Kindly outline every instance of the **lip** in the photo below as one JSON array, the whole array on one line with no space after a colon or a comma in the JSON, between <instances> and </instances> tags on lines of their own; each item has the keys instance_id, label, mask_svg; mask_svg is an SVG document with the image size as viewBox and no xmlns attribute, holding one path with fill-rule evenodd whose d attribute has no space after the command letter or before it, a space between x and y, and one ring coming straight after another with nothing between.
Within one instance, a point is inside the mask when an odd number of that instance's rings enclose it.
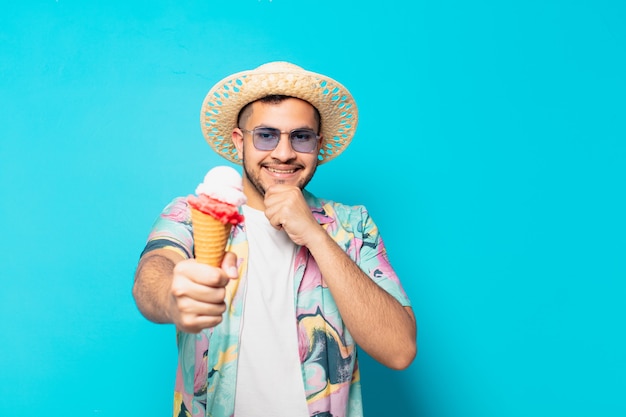
<instances>
[{"instance_id":1,"label":"lip","mask_svg":"<svg viewBox=\"0 0 626 417\"><path fill-rule=\"evenodd\" d=\"M264 172L273 178L283 180L292 178L296 176L301 168L296 166L283 166L267 165L263 167Z\"/></svg>"}]
</instances>

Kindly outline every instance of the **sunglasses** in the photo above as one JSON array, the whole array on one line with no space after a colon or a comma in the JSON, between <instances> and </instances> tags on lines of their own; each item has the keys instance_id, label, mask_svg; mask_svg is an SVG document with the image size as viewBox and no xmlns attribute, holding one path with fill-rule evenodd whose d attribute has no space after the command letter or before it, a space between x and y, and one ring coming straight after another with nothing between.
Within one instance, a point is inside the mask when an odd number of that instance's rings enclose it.
<instances>
[{"instance_id":1,"label":"sunglasses","mask_svg":"<svg viewBox=\"0 0 626 417\"><path fill-rule=\"evenodd\" d=\"M270 151L275 149L278 145L280 138L283 133L288 134L291 145L294 151L301 153L311 153L315 151L320 137L316 132L311 129L301 128L293 130L289 132L280 131L279 129L268 127L258 127L253 130L241 129L244 132L251 133L254 147L258 150L263 151Z\"/></svg>"}]
</instances>

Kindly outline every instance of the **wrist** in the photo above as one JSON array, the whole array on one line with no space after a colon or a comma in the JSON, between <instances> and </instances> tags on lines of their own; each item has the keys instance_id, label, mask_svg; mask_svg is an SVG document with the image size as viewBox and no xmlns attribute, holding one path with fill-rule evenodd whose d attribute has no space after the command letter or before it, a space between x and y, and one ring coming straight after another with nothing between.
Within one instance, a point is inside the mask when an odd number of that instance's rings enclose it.
<instances>
[{"instance_id":1,"label":"wrist","mask_svg":"<svg viewBox=\"0 0 626 417\"><path fill-rule=\"evenodd\" d=\"M317 227L310 232L307 236L307 241L303 244L313 253L318 248L324 245L330 238L323 227L321 225L317 225Z\"/></svg>"}]
</instances>

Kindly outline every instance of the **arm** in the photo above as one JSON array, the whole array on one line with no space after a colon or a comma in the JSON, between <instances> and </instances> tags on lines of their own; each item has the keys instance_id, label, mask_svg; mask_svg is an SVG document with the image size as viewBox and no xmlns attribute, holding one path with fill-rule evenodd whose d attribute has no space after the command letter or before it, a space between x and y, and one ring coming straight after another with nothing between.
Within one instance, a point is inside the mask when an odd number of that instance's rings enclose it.
<instances>
[{"instance_id":1,"label":"arm","mask_svg":"<svg viewBox=\"0 0 626 417\"><path fill-rule=\"evenodd\" d=\"M403 306L362 271L325 231L320 227L322 233L313 233L307 245L315 259L336 303L346 325L358 345L379 362L393 369L403 369L409 366L417 353L415 319L411 308Z\"/></svg>"},{"instance_id":2,"label":"arm","mask_svg":"<svg viewBox=\"0 0 626 417\"><path fill-rule=\"evenodd\" d=\"M222 314L225 310L225 287L229 280L237 277L236 260L235 254L227 253L220 268L216 268L196 262L194 259L186 259L177 252L164 248L151 251L142 256L136 271L133 295L140 311L148 319L157 323L174 323L182 332L197 333L203 329L213 327L221 322Z\"/></svg>"},{"instance_id":3,"label":"arm","mask_svg":"<svg viewBox=\"0 0 626 417\"><path fill-rule=\"evenodd\" d=\"M275 227L282 227L296 244L306 246L314 257L340 311L342 318L357 344L376 360L393 369L403 369L409 366L417 352L416 336L417 332L414 316L411 307L404 307L393 297L366 275L323 229L313 217L299 189L295 187L276 185L268 189L265 196L266 216Z\"/></svg>"},{"instance_id":4,"label":"arm","mask_svg":"<svg viewBox=\"0 0 626 417\"><path fill-rule=\"evenodd\" d=\"M133 296L137 306L140 311L147 319L156 323L174 323L169 311L170 307L170 289L175 265L184 259L183 256L173 251L165 249L156 249L142 256L135 273L135 279L133 287Z\"/></svg>"}]
</instances>

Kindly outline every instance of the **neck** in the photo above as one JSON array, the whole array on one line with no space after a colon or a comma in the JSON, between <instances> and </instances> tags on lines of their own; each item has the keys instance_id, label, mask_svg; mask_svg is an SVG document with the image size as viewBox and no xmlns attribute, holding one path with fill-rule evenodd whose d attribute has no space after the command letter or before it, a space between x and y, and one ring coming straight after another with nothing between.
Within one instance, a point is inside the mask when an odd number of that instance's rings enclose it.
<instances>
[{"instance_id":1,"label":"neck","mask_svg":"<svg viewBox=\"0 0 626 417\"><path fill-rule=\"evenodd\" d=\"M247 199L246 205L250 207L261 211L265 211L264 197L248 179L244 174L243 183L243 192Z\"/></svg>"}]
</instances>

